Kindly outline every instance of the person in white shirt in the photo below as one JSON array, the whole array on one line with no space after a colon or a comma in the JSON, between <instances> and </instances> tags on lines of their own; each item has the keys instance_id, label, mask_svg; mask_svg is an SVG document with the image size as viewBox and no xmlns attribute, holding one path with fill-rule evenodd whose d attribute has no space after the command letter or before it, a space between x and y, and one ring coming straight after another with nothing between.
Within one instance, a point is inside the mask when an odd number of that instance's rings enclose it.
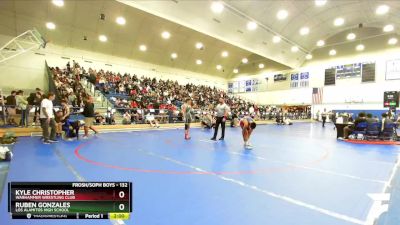
<instances>
[{"instance_id":1,"label":"person in white shirt","mask_svg":"<svg viewBox=\"0 0 400 225\"><path fill-rule=\"evenodd\" d=\"M43 136L43 143L46 144L54 143L59 142L55 139L56 131L56 123L54 117L53 106L53 102L52 102L55 98L55 94L50 92L49 92L47 96L47 98L45 98L41 101L40 112L40 119ZM49 134L49 126L51 129L50 136Z\"/></svg>"},{"instance_id":2,"label":"person in white shirt","mask_svg":"<svg viewBox=\"0 0 400 225\"><path fill-rule=\"evenodd\" d=\"M216 141L217 136L218 132L218 128L221 123L222 132L221 137L219 140L224 140L225 130L225 123L228 115L229 109L228 105L226 103L225 105L225 100L221 97L219 100L219 104L215 107L216 115L216 123L215 128L214 135L211 139L211 140Z\"/></svg>"}]
</instances>

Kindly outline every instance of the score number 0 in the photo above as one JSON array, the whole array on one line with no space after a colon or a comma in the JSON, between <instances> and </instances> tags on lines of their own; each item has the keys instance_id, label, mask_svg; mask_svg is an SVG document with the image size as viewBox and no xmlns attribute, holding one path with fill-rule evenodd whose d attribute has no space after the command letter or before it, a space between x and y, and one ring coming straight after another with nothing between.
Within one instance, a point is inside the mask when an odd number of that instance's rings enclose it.
<instances>
[{"instance_id":1,"label":"score number 0","mask_svg":"<svg viewBox=\"0 0 400 225\"><path fill-rule=\"evenodd\" d=\"M125 192L124 191L120 191L119 194L118 193L119 198L123 199L125 196ZM125 208L125 206L122 202L118 207L120 211L123 211Z\"/></svg>"},{"instance_id":2,"label":"score number 0","mask_svg":"<svg viewBox=\"0 0 400 225\"><path fill-rule=\"evenodd\" d=\"M125 192L123 191L121 191L118 193L118 197L121 199L123 199L125 196ZM120 211L123 211L125 208L125 204L121 203L118 207ZM122 187L126 188L128 187L128 183L119 183L119 186Z\"/></svg>"}]
</instances>

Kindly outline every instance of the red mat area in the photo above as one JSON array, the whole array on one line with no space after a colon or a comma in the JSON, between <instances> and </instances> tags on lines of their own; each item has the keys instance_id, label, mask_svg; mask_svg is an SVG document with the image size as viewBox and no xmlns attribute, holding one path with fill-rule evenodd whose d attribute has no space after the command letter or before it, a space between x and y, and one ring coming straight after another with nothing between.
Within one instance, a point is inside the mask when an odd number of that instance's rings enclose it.
<instances>
[{"instance_id":1,"label":"red mat area","mask_svg":"<svg viewBox=\"0 0 400 225\"><path fill-rule=\"evenodd\" d=\"M343 141L353 143L360 144L364 144L381 145L400 145L400 141L392 141L376 140L354 140L348 139Z\"/></svg>"}]
</instances>

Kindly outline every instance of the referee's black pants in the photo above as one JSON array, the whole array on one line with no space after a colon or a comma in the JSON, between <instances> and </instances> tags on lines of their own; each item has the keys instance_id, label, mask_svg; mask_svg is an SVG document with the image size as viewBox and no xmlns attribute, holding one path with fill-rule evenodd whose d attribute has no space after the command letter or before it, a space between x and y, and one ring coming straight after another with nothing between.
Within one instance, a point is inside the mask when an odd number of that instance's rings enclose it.
<instances>
[{"instance_id":1,"label":"referee's black pants","mask_svg":"<svg viewBox=\"0 0 400 225\"><path fill-rule=\"evenodd\" d=\"M224 117L216 117L216 122L214 134L213 138L216 139L218 132L219 125L221 124L222 132L221 138L224 138L225 132L225 121L223 121Z\"/></svg>"}]
</instances>

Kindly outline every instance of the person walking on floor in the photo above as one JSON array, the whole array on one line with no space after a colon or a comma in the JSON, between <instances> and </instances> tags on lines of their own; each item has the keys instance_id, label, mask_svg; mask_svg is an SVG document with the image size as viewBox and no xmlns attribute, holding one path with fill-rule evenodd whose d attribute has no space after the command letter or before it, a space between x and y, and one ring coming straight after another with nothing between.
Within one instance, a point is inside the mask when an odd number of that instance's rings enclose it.
<instances>
[{"instance_id":1,"label":"person walking on floor","mask_svg":"<svg viewBox=\"0 0 400 225\"><path fill-rule=\"evenodd\" d=\"M219 103L216 107L215 109L216 113L216 123L215 128L214 135L211 139L211 140L216 141L216 139L218 132L219 125L221 124L221 127L222 131L221 138L218 140L224 140L225 132L225 123L228 115L229 109L228 105L224 103L226 102L225 101L222 97L220 98L219 99Z\"/></svg>"},{"instance_id":2,"label":"person walking on floor","mask_svg":"<svg viewBox=\"0 0 400 225\"><path fill-rule=\"evenodd\" d=\"M85 122L84 127L84 134L83 139L87 139L89 136L89 129L90 129L95 132L96 135L98 132L93 126L93 125L95 118L95 113L94 108L93 97L91 96L89 96L86 101L84 107L83 113L81 113L85 116L84 121Z\"/></svg>"},{"instance_id":3,"label":"person walking on floor","mask_svg":"<svg viewBox=\"0 0 400 225\"><path fill-rule=\"evenodd\" d=\"M322 123L322 127L326 127L325 126L327 115L326 109L323 109L325 110L321 113Z\"/></svg>"},{"instance_id":4,"label":"person walking on floor","mask_svg":"<svg viewBox=\"0 0 400 225\"><path fill-rule=\"evenodd\" d=\"M47 96L47 98L45 98L41 101L40 112L40 120L42 129L43 137L43 143L46 144L54 143L59 142L55 139L56 131L56 125L54 117L53 106L53 102L52 102L55 98L55 94L51 92L49 92ZM50 137L49 134L49 128L51 128Z\"/></svg>"}]
</instances>

